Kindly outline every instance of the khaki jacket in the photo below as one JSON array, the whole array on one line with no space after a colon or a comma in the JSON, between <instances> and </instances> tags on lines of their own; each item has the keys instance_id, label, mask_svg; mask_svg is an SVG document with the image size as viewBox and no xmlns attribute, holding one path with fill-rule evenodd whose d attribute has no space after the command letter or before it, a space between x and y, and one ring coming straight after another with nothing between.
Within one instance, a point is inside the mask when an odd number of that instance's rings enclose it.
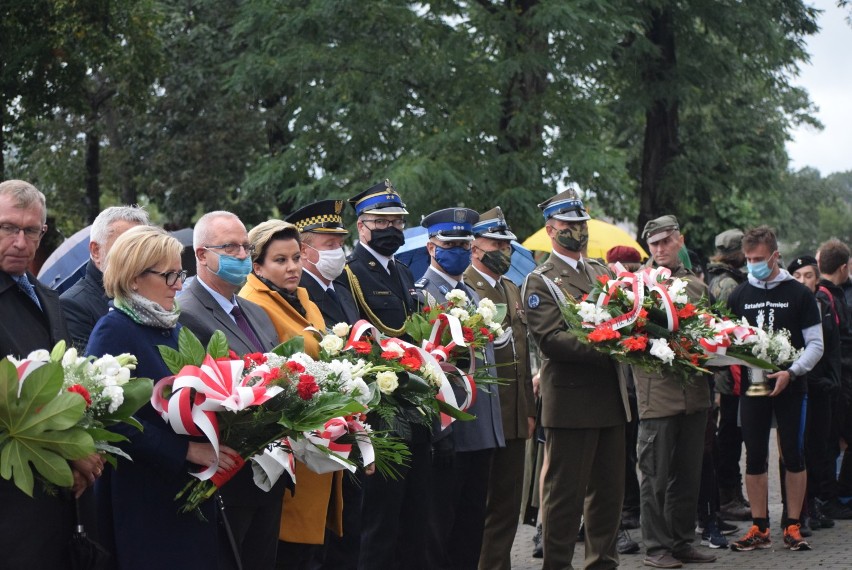
<instances>
[{"instance_id":1,"label":"khaki jacket","mask_svg":"<svg viewBox=\"0 0 852 570\"><path fill-rule=\"evenodd\" d=\"M540 372L540 383L542 406L542 425L546 428L596 428L609 427L625 423L630 416L626 382L615 360L582 343L568 331L557 302L543 278L547 277L566 295L578 300L591 291L595 279L600 275L609 275L609 269L595 260L584 259L585 269L579 272L553 254L550 259L527 276L523 292L527 321L530 333L542 355L542 366Z\"/></svg>"},{"instance_id":2,"label":"khaki jacket","mask_svg":"<svg viewBox=\"0 0 852 570\"><path fill-rule=\"evenodd\" d=\"M677 376L651 372L634 365L633 372L637 394L637 401L640 419L661 418L686 413L693 413L708 409L711 405L709 385L709 376L700 374L693 376L689 385L684 388ZM672 271L672 276L688 281L686 292L690 302L697 302L702 296L707 294L707 286L682 264Z\"/></svg>"}]
</instances>

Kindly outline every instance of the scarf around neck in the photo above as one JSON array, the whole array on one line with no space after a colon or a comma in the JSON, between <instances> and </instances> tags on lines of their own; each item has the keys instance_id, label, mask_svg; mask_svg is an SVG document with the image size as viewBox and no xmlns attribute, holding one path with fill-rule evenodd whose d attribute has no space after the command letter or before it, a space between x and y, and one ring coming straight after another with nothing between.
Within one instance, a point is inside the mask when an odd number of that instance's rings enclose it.
<instances>
[{"instance_id":1,"label":"scarf around neck","mask_svg":"<svg viewBox=\"0 0 852 570\"><path fill-rule=\"evenodd\" d=\"M114 301L114 307L122 312L132 319L135 323L162 329L170 329L176 327L180 313L180 309L176 299L174 309L170 311L166 310L160 305L136 293L132 293L126 298L116 298Z\"/></svg>"}]
</instances>

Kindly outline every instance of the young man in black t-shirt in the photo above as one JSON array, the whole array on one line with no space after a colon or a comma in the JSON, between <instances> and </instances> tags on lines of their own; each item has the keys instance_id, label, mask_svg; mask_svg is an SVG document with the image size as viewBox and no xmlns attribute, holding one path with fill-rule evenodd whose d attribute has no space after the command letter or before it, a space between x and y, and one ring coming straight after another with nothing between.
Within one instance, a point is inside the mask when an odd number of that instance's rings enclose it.
<instances>
[{"instance_id":1,"label":"young man in black t-shirt","mask_svg":"<svg viewBox=\"0 0 852 570\"><path fill-rule=\"evenodd\" d=\"M769 548L771 544L769 529L767 497L768 488L767 461L770 430L774 413L786 474L785 478L788 502L788 517L784 531L784 546L793 550L805 550L811 547L801 538L799 520L806 489L806 475L803 451L799 436L804 427L805 416L803 403L808 386L802 377L816 365L823 353L823 341L820 312L813 293L795 280L780 265L776 237L770 228L763 226L745 232L742 243L749 274L748 281L737 287L728 298L728 305L735 315L748 318L749 323L767 331L789 330L793 347L805 350L787 369L767 374L768 379L776 384L768 397L742 396L741 401L741 422L746 451L746 483L754 524L745 536L731 545L731 550L740 551Z\"/></svg>"}]
</instances>

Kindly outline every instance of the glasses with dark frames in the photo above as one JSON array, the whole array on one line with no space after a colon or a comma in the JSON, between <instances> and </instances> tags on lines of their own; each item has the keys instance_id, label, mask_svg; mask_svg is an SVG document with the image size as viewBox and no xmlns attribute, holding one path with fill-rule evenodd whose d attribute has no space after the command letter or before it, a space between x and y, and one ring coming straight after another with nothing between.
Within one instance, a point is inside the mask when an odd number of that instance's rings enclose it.
<instances>
[{"instance_id":1,"label":"glasses with dark frames","mask_svg":"<svg viewBox=\"0 0 852 570\"><path fill-rule=\"evenodd\" d=\"M178 279L182 282L184 282L188 274L187 270L175 271L159 272L152 269L147 269L142 273L148 273L158 275L164 278L166 285L170 287L175 285L177 283Z\"/></svg>"}]
</instances>

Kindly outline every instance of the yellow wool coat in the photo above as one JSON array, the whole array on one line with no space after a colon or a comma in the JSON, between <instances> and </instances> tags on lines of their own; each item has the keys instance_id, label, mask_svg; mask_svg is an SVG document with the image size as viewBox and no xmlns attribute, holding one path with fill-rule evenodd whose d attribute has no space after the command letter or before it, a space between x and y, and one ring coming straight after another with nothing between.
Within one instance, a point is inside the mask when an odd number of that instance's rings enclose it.
<instances>
[{"instance_id":1,"label":"yellow wool coat","mask_svg":"<svg viewBox=\"0 0 852 570\"><path fill-rule=\"evenodd\" d=\"M310 471L303 463L296 461L297 494L293 495L289 490L285 491L279 533L280 540L294 543L323 544L326 527L342 537L342 472L319 474ZM305 353L316 358L320 352L317 336L312 331L305 331L306 327L312 327L324 334L325 324L319 308L309 298L306 289L299 287L296 294L306 311L306 316L302 317L279 293L271 289L251 273L246 284L240 292L240 296L257 304L265 310L274 324L280 341L284 342L299 334L305 338Z\"/></svg>"}]
</instances>

